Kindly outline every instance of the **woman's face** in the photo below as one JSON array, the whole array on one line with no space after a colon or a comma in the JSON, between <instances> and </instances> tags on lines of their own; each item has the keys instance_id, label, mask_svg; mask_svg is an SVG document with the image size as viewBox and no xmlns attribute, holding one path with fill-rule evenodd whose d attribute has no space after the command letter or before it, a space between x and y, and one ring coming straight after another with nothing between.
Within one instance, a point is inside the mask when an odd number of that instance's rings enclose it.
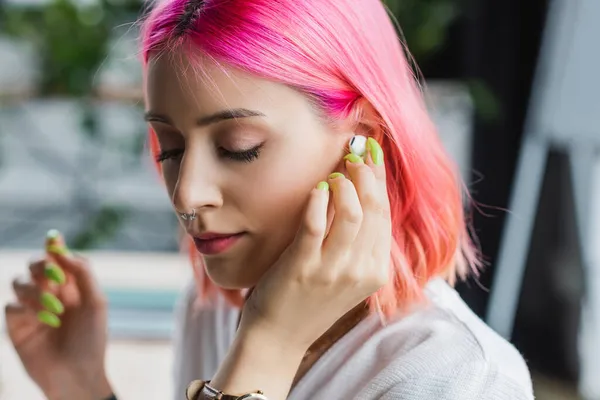
<instances>
[{"instance_id":1,"label":"woman's face","mask_svg":"<svg viewBox=\"0 0 600 400\"><path fill-rule=\"evenodd\" d=\"M202 73L198 74L198 64L189 65L184 57L162 56L150 62L147 79L147 118L160 143L164 180L175 210L181 213L196 212L197 218L191 221L180 220L187 232L195 238L196 247L203 254L208 275L217 285L227 288L248 288L253 286L293 240L310 191L316 184L338 168L352 134L335 131L320 118L307 98L293 89L206 61L199 63Z\"/></svg>"}]
</instances>

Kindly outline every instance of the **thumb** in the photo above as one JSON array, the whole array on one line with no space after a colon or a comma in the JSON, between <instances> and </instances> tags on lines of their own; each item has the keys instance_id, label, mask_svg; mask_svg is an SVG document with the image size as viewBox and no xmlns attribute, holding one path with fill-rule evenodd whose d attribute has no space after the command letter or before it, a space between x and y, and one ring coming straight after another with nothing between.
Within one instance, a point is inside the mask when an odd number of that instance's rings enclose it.
<instances>
[{"instance_id":1,"label":"thumb","mask_svg":"<svg viewBox=\"0 0 600 400\"><path fill-rule=\"evenodd\" d=\"M46 252L54 261L58 265L66 272L68 276L74 280L74 283L80 293L82 303L93 306L104 305L105 301L104 296L88 265L87 260L81 257L73 255L66 246L63 236L57 230L50 230L46 237Z\"/></svg>"}]
</instances>

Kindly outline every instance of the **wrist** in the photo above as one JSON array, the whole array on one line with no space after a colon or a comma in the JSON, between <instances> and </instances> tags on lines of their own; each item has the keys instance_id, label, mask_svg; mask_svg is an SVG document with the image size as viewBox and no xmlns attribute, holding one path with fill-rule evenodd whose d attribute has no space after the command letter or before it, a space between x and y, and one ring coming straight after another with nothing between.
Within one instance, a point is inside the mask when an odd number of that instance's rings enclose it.
<instances>
[{"instance_id":1,"label":"wrist","mask_svg":"<svg viewBox=\"0 0 600 400\"><path fill-rule=\"evenodd\" d=\"M227 394L239 396L246 393L259 390L265 393L266 397L272 399L286 398L294 377L305 353L305 348L301 346L291 346L283 340L281 336L272 334L273 332L259 327L240 324L238 331L225 359L221 364L218 371L211 381L210 386Z\"/></svg>"},{"instance_id":2,"label":"wrist","mask_svg":"<svg viewBox=\"0 0 600 400\"><path fill-rule=\"evenodd\" d=\"M271 353L278 357L282 354L291 358L299 358L300 361L312 343L312 341L305 341L292 338L284 333L275 328L264 325L256 324L245 324L241 322L234 341L244 352L257 350L266 353Z\"/></svg>"}]
</instances>

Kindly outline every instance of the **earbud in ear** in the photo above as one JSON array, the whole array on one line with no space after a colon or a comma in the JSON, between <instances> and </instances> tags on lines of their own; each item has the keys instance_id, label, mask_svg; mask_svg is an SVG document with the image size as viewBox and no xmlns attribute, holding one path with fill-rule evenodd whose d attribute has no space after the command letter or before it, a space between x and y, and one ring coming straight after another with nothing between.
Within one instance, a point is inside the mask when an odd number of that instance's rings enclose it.
<instances>
[{"instance_id":1,"label":"earbud in ear","mask_svg":"<svg viewBox=\"0 0 600 400\"><path fill-rule=\"evenodd\" d=\"M366 150L367 137L360 135L356 135L354 136L353 136L349 143L349 148L350 152L361 157L365 156Z\"/></svg>"}]
</instances>

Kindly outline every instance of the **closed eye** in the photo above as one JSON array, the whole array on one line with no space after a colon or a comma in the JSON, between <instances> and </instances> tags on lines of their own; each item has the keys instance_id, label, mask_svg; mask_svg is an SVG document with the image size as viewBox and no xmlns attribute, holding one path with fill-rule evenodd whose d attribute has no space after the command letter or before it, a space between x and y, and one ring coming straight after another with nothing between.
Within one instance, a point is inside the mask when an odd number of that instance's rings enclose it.
<instances>
[{"instance_id":1,"label":"closed eye","mask_svg":"<svg viewBox=\"0 0 600 400\"><path fill-rule=\"evenodd\" d=\"M156 157L156 162L161 163L165 161L170 159L174 159L179 157L184 153L184 149L168 149L170 150L165 150L160 152Z\"/></svg>"},{"instance_id":2,"label":"closed eye","mask_svg":"<svg viewBox=\"0 0 600 400\"><path fill-rule=\"evenodd\" d=\"M230 151L220 147L218 151L220 156L230 159L234 161L247 162L251 162L255 160L259 157L263 144L261 144L251 149L242 151Z\"/></svg>"}]
</instances>

